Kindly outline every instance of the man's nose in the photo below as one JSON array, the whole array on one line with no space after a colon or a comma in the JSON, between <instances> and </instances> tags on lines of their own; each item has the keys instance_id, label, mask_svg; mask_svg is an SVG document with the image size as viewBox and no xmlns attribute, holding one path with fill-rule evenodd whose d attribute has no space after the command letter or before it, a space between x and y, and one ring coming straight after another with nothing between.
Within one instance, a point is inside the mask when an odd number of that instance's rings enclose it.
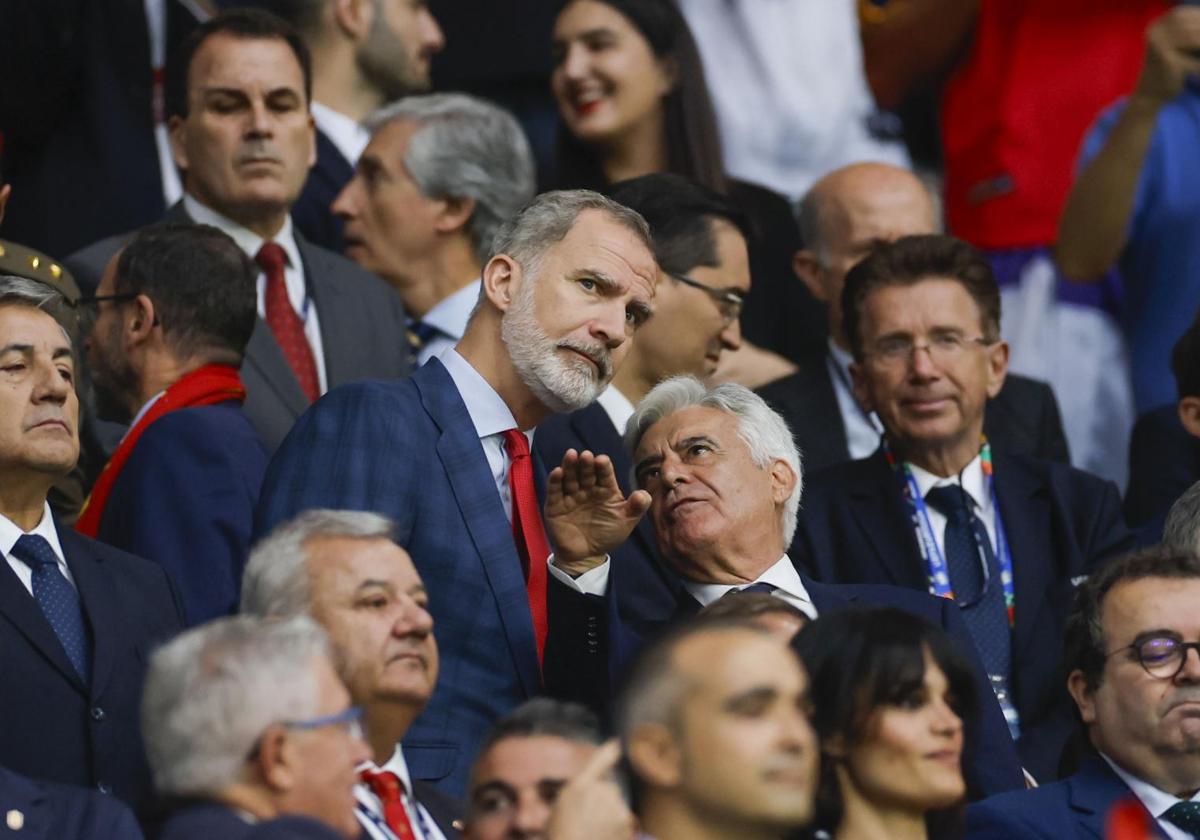
<instances>
[{"instance_id":1,"label":"man's nose","mask_svg":"<svg viewBox=\"0 0 1200 840\"><path fill-rule=\"evenodd\" d=\"M723 348L730 351L735 351L739 349L742 343L742 338L740 328L740 321L737 317L727 323L719 335L720 341Z\"/></svg>"},{"instance_id":2,"label":"man's nose","mask_svg":"<svg viewBox=\"0 0 1200 840\"><path fill-rule=\"evenodd\" d=\"M356 174L345 186L336 197L330 208L335 215L344 220L352 219L357 215L358 197L360 189L360 177Z\"/></svg>"}]
</instances>

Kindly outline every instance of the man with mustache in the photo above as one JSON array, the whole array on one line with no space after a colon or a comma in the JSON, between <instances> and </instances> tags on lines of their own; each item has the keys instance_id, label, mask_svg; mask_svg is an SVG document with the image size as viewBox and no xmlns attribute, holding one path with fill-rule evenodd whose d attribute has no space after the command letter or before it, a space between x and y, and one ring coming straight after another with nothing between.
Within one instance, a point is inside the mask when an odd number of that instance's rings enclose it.
<instances>
[{"instance_id":1,"label":"man with mustache","mask_svg":"<svg viewBox=\"0 0 1200 840\"><path fill-rule=\"evenodd\" d=\"M1195 607L1200 595L1200 561L1195 554L1161 546L1112 561L1082 585L1065 633L1067 685L1096 754L1087 759L1072 777L1034 790L1002 794L967 809L967 838L1044 838L1048 840L1104 835L1111 810L1119 803L1131 821L1145 826L1137 836L1162 836L1172 840L1186 840L1200 835L1200 618Z\"/></svg>"},{"instance_id":2,"label":"man with mustache","mask_svg":"<svg viewBox=\"0 0 1200 840\"><path fill-rule=\"evenodd\" d=\"M529 454L531 430L553 413L584 408L606 387L638 328L650 315L658 274L645 222L638 214L594 192L566 191L541 194L500 229L482 273L481 296L461 341L421 367L411 380L357 383L333 391L299 421L270 464L260 496L256 528L260 534L300 512L315 507L377 511L397 522L396 542L409 552L430 594L430 609L439 629L444 674L429 705L406 734L405 753L414 778L438 781L446 790L461 795L476 748L493 722L519 703L599 663L559 661L550 627L562 621L587 621L590 601L560 585L549 587L548 546L540 515L541 466Z\"/></svg>"},{"instance_id":3,"label":"man with mustache","mask_svg":"<svg viewBox=\"0 0 1200 840\"><path fill-rule=\"evenodd\" d=\"M209 224L228 234L261 269L256 281L258 316L241 370L247 393L245 411L270 452L276 448L299 415L329 387L365 377L396 377L408 373L409 358L402 301L387 285L336 254L312 244L295 230L290 213L315 157L313 118L310 112L312 84L310 56L299 36L281 20L261 10L238 9L216 16L195 29L173 57L166 79L166 105L175 165L182 171L184 196L166 215L167 220ZM109 260L128 237L116 237L97 242L66 260L84 289L94 290Z\"/></svg>"},{"instance_id":4,"label":"man with mustache","mask_svg":"<svg viewBox=\"0 0 1200 840\"><path fill-rule=\"evenodd\" d=\"M406 840L415 836L427 840L455 838L456 804L423 781L414 781L400 742L431 696L438 679L438 651L429 610L429 595L408 554L393 542L396 526L384 516L360 511L310 510L279 526L257 545L246 566L241 612L267 617L289 617L308 614L326 629L333 651L333 659L354 705L362 709L365 735L372 756L360 760L355 813L367 840Z\"/></svg>"},{"instance_id":5,"label":"man with mustache","mask_svg":"<svg viewBox=\"0 0 1200 840\"><path fill-rule=\"evenodd\" d=\"M78 399L75 390L76 358L63 323L63 300L52 288L36 281L0 276L0 504L0 550L6 558L0 569L0 646L4 686L0 694L0 766L32 778L89 787L118 797L135 808L145 805L152 790L136 719L148 649L179 631L183 619L178 598L162 568L66 529L51 513L46 499L53 482L73 469L79 454Z\"/></svg>"}]
</instances>

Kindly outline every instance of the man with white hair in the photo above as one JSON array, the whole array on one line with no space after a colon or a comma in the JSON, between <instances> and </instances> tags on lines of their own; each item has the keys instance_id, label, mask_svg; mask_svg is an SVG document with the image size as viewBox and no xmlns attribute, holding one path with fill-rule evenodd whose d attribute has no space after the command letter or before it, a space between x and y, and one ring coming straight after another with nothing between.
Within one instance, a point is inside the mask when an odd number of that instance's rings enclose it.
<instances>
[{"instance_id":1,"label":"man with white hair","mask_svg":"<svg viewBox=\"0 0 1200 840\"><path fill-rule=\"evenodd\" d=\"M389 282L401 296L411 320L409 339L421 364L459 341L479 296L481 268L492 252L494 238L501 225L515 215L535 194L535 168L529 145L517 120L502 108L476 97L454 93L408 97L376 111L366 121L371 138L358 161L353 178L342 189L331 209L345 222L346 256Z\"/></svg>"},{"instance_id":2,"label":"man with white hair","mask_svg":"<svg viewBox=\"0 0 1200 840\"><path fill-rule=\"evenodd\" d=\"M810 579L799 570L786 551L796 526L802 479L799 455L783 420L757 395L740 385L724 384L709 389L692 376L681 376L660 382L639 404L626 429L625 442L633 454L635 490L626 498L620 491L609 457L570 451L548 478L546 524L556 549L553 564L571 576L582 593L595 597L616 591L612 581L623 569L611 568L600 586L591 586L613 550L626 539L647 508L663 558L676 575L675 610L670 625L733 592L765 592L789 602L813 619L828 611L857 606L895 606L918 614L945 628L975 661L969 634L953 603L924 594L886 586L823 585ZM983 716L968 735L971 752L963 766L976 793L1018 788L1022 781L1013 745L981 669L977 667ZM618 662L665 628L664 622L634 620L610 625L605 636ZM575 639L581 655L588 645L587 639Z\"/></svg>"},{"instance_id":3,"label":"man with white hair","mask_svg":"<svg viewBox=\"0 0 1200 840\"><path fill-rule=\"evenodd\" d=\"M217 620L187 632L158 650L151 659L142 700L142 730L154 782L160 794L189 801L166 821L161 840L198 840L216 837L232 840L251 837L256 825L288 814L319 820L347 840L358 837L359 827L354 815L356 767L368 754L359 729L360 708L350 705L350 696L334 670L325 634L307 617L273 621L241 616Z\"/></svg>"},{"instance_id":4,"label":"man with white hair","mask_svg":"<svg viewBox=\"0 0 1200 840\"><path fill-rule=\"evenodd\" d=\"M260 496L258 534L310 508L371 510L391 517L397 524L396 542L410 554L430 595L430 611L438 628L443 670L435 695L408 733L412 740L444 744L443 753L409 757L413 778L436 781L448 792L461 796L476 747L492 723L516 705L584 667L581 661L558 663L548 632L557 597L548 603L548 546L540 515L540 469L529 455L530 430L554 412L580 408L597 398L628 351L634 333L650 314L658 272L644 219L627 208L588 190L543 193L501 229L482 275L482 294L461 342L421 367L410 380L358 383L334 390L302 417L271 462Z\"/></svg>"}]
</instances>

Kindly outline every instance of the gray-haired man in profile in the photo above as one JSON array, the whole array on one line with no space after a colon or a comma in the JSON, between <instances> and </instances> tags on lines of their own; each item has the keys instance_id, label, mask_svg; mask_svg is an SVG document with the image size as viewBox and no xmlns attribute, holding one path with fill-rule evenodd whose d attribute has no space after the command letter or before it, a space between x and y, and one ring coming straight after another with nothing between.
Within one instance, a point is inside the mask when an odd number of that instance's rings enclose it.
<instances>
[{"instance_id":1,"label":"gray-haired man in profile","mask_svg":"<svg viewBox=\"0 0 1200 840\"><path fill-rule=\"evenodd\" d=\"M405 98L375 112L365 121L372 137L357 163L355 176L342 190L331 208L345 222L346 256L388 281L398 291L413 322L410 337L421 364L460 340L479 295L481 269L492 253L494 237L502 224L514 216L535 194L535 166L527 139L515 118L497 105L463 94L433 94Z\"/></svg>"}]
</instances>

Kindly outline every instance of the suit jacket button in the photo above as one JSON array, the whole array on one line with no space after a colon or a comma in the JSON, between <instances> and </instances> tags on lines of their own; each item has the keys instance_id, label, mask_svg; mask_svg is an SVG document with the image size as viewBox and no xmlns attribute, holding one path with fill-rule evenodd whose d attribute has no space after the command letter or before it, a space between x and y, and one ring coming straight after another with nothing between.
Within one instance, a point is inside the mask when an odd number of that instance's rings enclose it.
<instances>
[{"instance_id":1,"label":"suit jacket button","mask_svg":"<svg viewBox=\"0 0 1200 840\"><path fill-rule=\"evenodd\" d=\"M104 782L99 782L97 785L97 790L101 793L107 795L112 794L112 789L110 785Z\"/></svg>"},{"instance_id":2,"label":"suit jacket button","mask_svg":"<svg viewBox=\"0 0 1200 840\"><path fill-rule=\"evenodd\" d=\"M91 709L91 717L96 721L103 721L106 717L106 713L102 708L98 706Z\"/></svg>"}]
</instances>

